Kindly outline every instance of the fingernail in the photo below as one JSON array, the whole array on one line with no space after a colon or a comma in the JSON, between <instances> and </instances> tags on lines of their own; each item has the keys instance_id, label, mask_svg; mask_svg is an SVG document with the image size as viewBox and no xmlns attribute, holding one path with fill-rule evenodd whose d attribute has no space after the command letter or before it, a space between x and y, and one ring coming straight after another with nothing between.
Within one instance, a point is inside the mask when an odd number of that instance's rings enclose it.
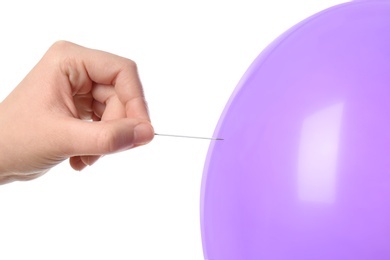
<instances>
[{"instance_id":1,"label":"fingernail","mask_svg":"<svg viewBox=\"0 0 390 260\"><path fill-rule=\"evenodd\" d=\"M153 139L154 135L154 131L153 127L149 124L145 123L139 123L134 129L134 145L143 145L148 143Z\"/></svg>"}]
</instances>

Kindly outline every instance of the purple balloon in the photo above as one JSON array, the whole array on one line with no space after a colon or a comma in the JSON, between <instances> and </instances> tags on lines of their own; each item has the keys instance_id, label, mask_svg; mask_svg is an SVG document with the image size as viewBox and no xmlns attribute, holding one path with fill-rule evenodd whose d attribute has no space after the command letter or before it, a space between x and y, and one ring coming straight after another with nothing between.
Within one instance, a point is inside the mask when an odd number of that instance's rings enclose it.
<instances>
[{"instance_id":1,"label":"purple balloon","mask_svg":"<svg viewBox=\"0 0 390 260\"><path fill-rule=\"evenodd\" d=\"M204 257L209 260L303 260L390 259L390 1L355 1L330 8L315 15L298 24L280 37L258 56L241 80L228 102L217 126L214 136L222 137L225 141L213 141L210 146L203 177L201 196L201 226Z\"/></svg>"}]
</instances>

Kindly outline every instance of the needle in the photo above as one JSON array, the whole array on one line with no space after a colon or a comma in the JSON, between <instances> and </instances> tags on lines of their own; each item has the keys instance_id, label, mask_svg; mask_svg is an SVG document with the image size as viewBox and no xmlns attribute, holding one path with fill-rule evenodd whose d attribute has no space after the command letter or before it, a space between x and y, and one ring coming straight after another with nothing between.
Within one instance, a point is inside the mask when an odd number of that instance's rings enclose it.
<instances>
[{"instance_id":1,"label":"needle","mask_svg":"<svg viewBox=\"0 0 390 260\"><path fill-rule=\"evenodd\" d=\"M223 140L225 139L219 138L214 138L202 137L188 136L178 135L162 134L155 133L155 135L162 136L174 137L187 138L201 139L214 140Z\"/></svg>"}]
</instances>

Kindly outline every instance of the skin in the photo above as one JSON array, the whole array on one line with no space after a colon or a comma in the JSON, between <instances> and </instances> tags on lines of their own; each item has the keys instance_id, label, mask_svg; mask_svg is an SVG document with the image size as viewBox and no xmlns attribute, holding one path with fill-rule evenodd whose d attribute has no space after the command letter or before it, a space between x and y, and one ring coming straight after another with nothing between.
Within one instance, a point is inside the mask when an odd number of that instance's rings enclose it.
<instances>
[{"instance_id":1,"label":"skin","mask_svg":"<svg viewBox=\"0 0 390 260\"><path fill-rule=\"evenodd\" d=\"M141 83L138 76L136 64L131 60L102 51L90 49L65 41L60 41L53 44L38 63L22 81L0 105L0 184L22 180L30 180L41 176L54 166L67 159L74 170L81 170L97 161L101 156L130 149L150 142L154 136L154 131L150 121Z\"/></svg>"}]
</instances>

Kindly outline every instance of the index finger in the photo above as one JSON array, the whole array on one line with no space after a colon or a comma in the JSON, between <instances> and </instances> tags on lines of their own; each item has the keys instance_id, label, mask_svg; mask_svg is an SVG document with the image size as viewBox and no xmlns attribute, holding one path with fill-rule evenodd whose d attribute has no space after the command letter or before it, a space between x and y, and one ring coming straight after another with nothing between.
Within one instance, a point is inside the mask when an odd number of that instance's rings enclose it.
<instances>
[{"instance_id":1,"label":"index finger","mask_svg":"<svg viewBox=\"0 0 390 260\"><path fill-rule=\"evenodd\" d=\"M142 86L138 73L136 63L129 59L106 52L87 48L70 43L65 43L71 45L70 48L76 48L69 53L73 54L75 59L82 63L90 80L96 83L114 86L117 96L124 106L126 111L126 117L143 119L149 121L150 120Z\"/></svg>"}]
</instances>

